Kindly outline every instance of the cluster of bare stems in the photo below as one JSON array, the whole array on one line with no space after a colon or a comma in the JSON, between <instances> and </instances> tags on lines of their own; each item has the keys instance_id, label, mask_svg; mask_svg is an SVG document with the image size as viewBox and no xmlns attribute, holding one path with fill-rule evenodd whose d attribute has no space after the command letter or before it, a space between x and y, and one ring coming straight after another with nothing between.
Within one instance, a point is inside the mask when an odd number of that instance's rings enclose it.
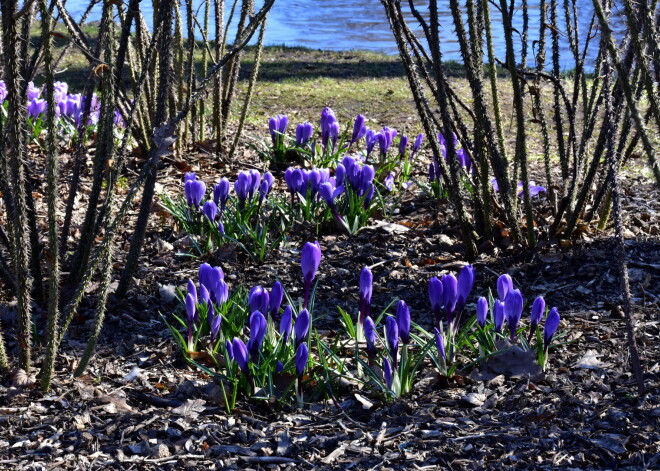
<instances>
[{"instance_id":1,"label":"cluster of bare stems","mask_svg":"<svg viewBox=\"0 0 660 471\"><path fill-rule=\"evenodd\" d=\"M87 346L73 374L82 375L93 353L104 320L113 264L117 231L128 224L127 213L139 191L141 199L117 293L125 294L137 266L160 167L173 151L179 152L202 140L211 140L233 152L238 136L231 143L225 138L237 84L241 57L249 41L257 34L256 62L260 59L266 18L275 0L268 0L257 10L253 0L233 1L227 15L224 0L205 0L203 22L200 26L191 0L186 0L184 13L178 1L161 0L149 5L154 13L150 32L139 0L125 2L92 0L79 23L72 18L62 0L1 0L2 35L0 69L7 88L8 115L0 132L0 188L6 213L0 217L0 276L6 290L17 298L18 367L29 373L33 365L32 352L41 351L40 386L47 391L51 383L56 353L93 278L100 280L94 301L95 313ZM70 234L74 203L79 195L90 148L83 135L84 125L79 128L76 148L72 150L73 169L61 172L54 113L47 113L43 151L45 158L43 168L28 145L26 101L28 81L43 73L45 98L49 109L55 109L54 94L55 72L69 48L77 48L89 61L89 71L83 93L86 98L81 123L88 123L92 93L100 89L100 117L94 142L93 163L80 237L74 240ZM146 158L121 199L115 184L130 157L129 144L138 146ZM37 223L40 208L34 201L34 173L46 175L46 217L48 228L44 244ZM94 7L102 11L96 42L85 33L82 27ZM127 129L119 143L115 140L113 115L118 108ZM9 360L0 326L0 371L9 368ZM54 57L53 37L67 39L67 46L58 57ZM251 98L247 92L242 105L239 133ZM34 320L33 304L48 314ZM209 20L213 13L215 37L209 37ZM30 33L40 28L40 39L32 41ZM229 37L229 25L235 23L235 37ZM36 349L34 332L43 332ZM206 110L207 95L211 95L210 113ZM256 78L256 66L249 87L250 91Z\"/></svg>"},{"instance_id":2,"label":"cluster of bare stems","mask_svg":"<svg viewBox=\"0 0 660 471\"><path fill-rule=\"evenodd\" d=\"M549 238L569 238L579 222L589 223L598 216L600 226L604 228L612 206L618 241L622 291L628 326L631 361L640 390L643 384L630 316L630 299L621 226L618 171L640 146L647 159L656 183L660 185L660 170L654 139L660 130L660 11L657 0L621 1L627 32L623 38L616 38L612 29L610 0L592 0L594 12L587 31L579 31L576 0L540 0L540 19L538 32L530 31L528 1L449 0L452 24L440 24L437 0L425 2L381 0L387 14L409 82L419 115L435 155L441 155L437 135L451 136L454 132L474 163L476 188L469 199L458 178L460 166L452 139L446 139L448 159L439 159L441 175L460 224L468 258L476 256L476 241L493 238L493 217L502 216L514 238L530 247L536 247L537 236L529 186L527 137L529 126L538 126L542 137L545 178L554 203L553 218L545 235ZM439 28L456 32L465 71L473 99L471 103L463 102L454 91L443 66ZM505 133L500 101L502 82L511 87L516 131ZM495 57L491 27L497 18L503 26L506 49L506 58ZM528 42L535 33L534 67L528 66ZM493 200L490 174L498 180L500 205ZM513 11L522 11L523 24L522 31L513 28ZM568 42L571 58L561 57L560 39L563 35ZM563 76L560 66L568 61L574 66L571 76ZM590 75L586 59L596 49L598 53ZM523 192L522 208L518 208L517 184L521 179ZM505 82L498 81L498 67L511 78ZM418 37L408 21L417 22ZM507 147L506 140L516 142L512 150ZM552 103L552 110L544 110L543 103ZM545 55L548 43L550 47L550 62ZM410 13L402 11L402 3L406 3ZM643 100L648 103L645 110L639 105Z\"/></svg>"}]
</instances>

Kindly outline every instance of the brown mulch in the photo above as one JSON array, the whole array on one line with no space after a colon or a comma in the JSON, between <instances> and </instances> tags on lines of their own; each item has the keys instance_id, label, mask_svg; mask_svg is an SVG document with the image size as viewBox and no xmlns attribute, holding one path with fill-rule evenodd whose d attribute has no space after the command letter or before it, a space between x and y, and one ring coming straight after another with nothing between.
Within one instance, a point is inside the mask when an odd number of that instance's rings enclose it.
<instances>
[{"instance_id":1,"label":"brown mulch","mask_svg":"<svg viewBox=\"0 0 660 471\"><path fill-rule=\"evenodd\" d=\"M635 323L649 394L639 398L627 361L624 322L618 315L619 289L611 228L602 233L586 229L569 245L544 242L533 252L505 243L481 254L475 264L477 278L473 294L485 295L500 273L510 273L528 301L541 294L562 313L566 344L553 351L547 373L538 378L495 376L483 379L465 370L448 382L439 380L431 370L423 371L410 396L389 403L368 391L344 391L336 403L309 403L303 410L283 404L241 400L231 415L225 412L217 385L206 375L185 366L161 317L178 308L170 295L195 273L200 261L179 255L182 235L172 232L171 221L153 217L135 286L127 300L111 299L107 322L96 355L85 376L73 380L69 376L82 351L91 322L91 304L85 305L63 344L52 391L45 395L30 385L30 378L7 378L0 386L0 469L22 470L121 469L502 469L660 469L660 356L658 311L660 307L660 198L653 186L632 174L626 181L625 201L628 263L635 308ZM355 313L359 271L363 265L373 266L375 309L383 308L396 296L408 301L415 321L428 327L431 320L425 285L430 277L459 270L465 262L458 234L444 206L438 209L420 194L405 195L397 213L385 223L376 223L353 237L323 232L318 239L323 250L315 313L317 326L330 333L340 330L336 305ZM302 292L298 250L310 233L296 233L260 267L248 263L241 253L225 249L203 259L224 268L230 288L260 284L269 286L278 278L295 298ZM252 163L248 152L235 164L218 163L199 172L203 156L185 161L207 182L225 175L232 179L242 164ZM160 182L164 191L180 191L181 168L165 168ZM2 325L12 325L11 307L2 313ZM115 262L118 276L122 260ZM7 338L11 350L16 341Z\"/></svg>"}]
</instances>

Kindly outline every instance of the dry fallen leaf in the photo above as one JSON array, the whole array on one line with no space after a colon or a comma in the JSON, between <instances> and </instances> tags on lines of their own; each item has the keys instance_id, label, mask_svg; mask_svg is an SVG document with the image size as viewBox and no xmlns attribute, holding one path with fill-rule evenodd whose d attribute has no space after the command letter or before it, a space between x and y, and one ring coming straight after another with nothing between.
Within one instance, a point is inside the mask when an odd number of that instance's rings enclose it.
<instances>
[{"instance_id":1,"label":"dry fallen leaf","mask_svg":"<svg viewBox=\"0 0 660 471\"><path fill-rule=\"evenodd\" d=\"M28 374L22 369L18 369L14 375L12 383L13 386L19 388L28 388L36 384L36 374Z\"/></svg>"}]
</instances>

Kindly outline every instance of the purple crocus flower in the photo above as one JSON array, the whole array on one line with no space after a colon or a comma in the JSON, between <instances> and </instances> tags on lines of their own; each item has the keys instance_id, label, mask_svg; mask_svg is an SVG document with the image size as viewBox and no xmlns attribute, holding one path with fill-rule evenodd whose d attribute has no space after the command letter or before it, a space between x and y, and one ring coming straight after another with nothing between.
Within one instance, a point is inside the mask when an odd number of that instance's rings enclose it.
<instances>
[{"instance_id":1,"label":"purple crocus flower","mask_svg":"<svg viewBox=\"0 0 660 471\"><path fill-rule=\"evenodd\" d=\"M376 133L376 132L372 130L368 130L365 135L366 145L366 159L368 159L376 144L379 140L380 133Z\"/></svg>"},{"instance_id":2,"label":"purple crocus flower","mask_svg":"<svg viewBox=\"0 0 660 471\"><path fill-rule=\"evenodd\" d=\"M303 147L311 138L313 134L313 125L310 123L302 123L297 126L296 131L296 143L299 147Z\"/></svg>"},{"instance_id":3,"label":"purple crocus flower","mask_svg":"<svg viewBox=\"0 0 660 471\"><path fill-rule=\"evenodd\" d=\"M442 359L446 361L446 354L443 335L441 333L438 328L435 328L435 340L437 349Z\"/></svg>"},{"instance_id":4,"label":"purple crocus flower","mask_svg":"<svg viewBox=\"0 0 660 471\"><path fill-rule=\"evenodd\" d=\"M559 326L560 322L560 316L556 307L552 307L548 315L545 322L544 331L544 350L547 351L549 345Z\"/></svg>"},{"instance_id":5,"label":"purple crocus flower","mask_svg":"<svg viewBox=\"0 0 660 471\"><path fill-rule=\"evenodd\" d=\"M287 128L288 124L288 116L280 114L269 119L269 128L273 144L273 147L278 147L278 143L282 140Z\"/></svg>"},{"instance_id":6,"label":"purple crocus flower","mask_svg":"<svg viewBox=\"0 0 660 471\"><path fill-rule=\"evenodd\" d=\"M508 292L505 299L504 308L506 318L509 325L511 342L515 340L516 332L522 313L524 301L522 295L518 289L508 290Z\"/></svg>"},{"instance_id":7,"label":"purple crocus flower","mask_svg":"<svg viewBox=\"0 0 660 471\"><path fill-rule=\"evenodd\" d=\"M395 370L397 368L398 360L398 340L399 336L398 327L396 320L392 317L388 316L386 320L386 338L389 349L390 355L392 358L392 363Z\"/></svg>"},{"instance_id":8,"label":"purple crocus flower","mask_svg":"<svg viewBox=\"0 0 660 471\"><path fill-rule=\"evenodd\" d=\"M306 367L308 360L309 355L308 348L305 342L304 342L299 345L296 351L295 358L296 370L299 377L301 377Z\"/></svg>"},{"instance_id":9,"label":"purple crocus flower","mask_svg":"<svg viewBox=\"0 0 660 471\"><path fill-rule=\"evenodd\" d=\"M391 389L392 385L392 367L388 359L384 357L382 367L384 375L385 380L387 387Z\"/></svg>"},{"instance_id":10,"label":"purple crocus flower","mask_svg":"<svg viewBox=\"0 0 660 471\"><path fill-rule=\"evenodd\" d=\"M277 319L279 311L282 301L284 293L282 284L277 280L273 285L270 292L269 307L268 311L272 319Z\"/></svg>"},{"instance_id":11,"label":"purple crocus flower","mask_svg":"<svg viewBox=\"0 0 660 471\"><path fill-rule=\"evenodd\" d=\"M250 336L247 347L252 359L252 361L256 363L261 346L266 333L267 323L266 319L260 311L254 311L250 317Z\"/></svg>"},{"instance_id":12,"label":"purple crocus flower","mask_svg":"<svg viewBox=\"0 0 660 471\"><path fill-rule=\"evenodd\" d=\"M335 121L329 125L329 136L331 143L331 148L334 152L336 145L340 132L340 128L339 123Z\"/></svg>"},{"instance_id":13,"label":"purple crocus flower","mask_svg":"<svg viewBox=\"0 0 660 471\"><path fill-rule=\"evenodd\" d=\"M184 191L186 198L187 203L190 208L194 207L199 210L200 203L204 196L206 191L206 186L203 181L195 180L187 180L184 185Z\"/></svg>"},{"instance_id":14,"label":"purple crocus flower","mask_svg":"<svg viewBox=\"0 0 660 471\"><path fill-rule=\"evenodd\" d=\"M400 139L399 146L399 156L404 159L406 151L408 145L409 139L406 135L402 135Z\"/></svg>"},{"instance_id":15,"label":"purple crocus flower","mask_svg":"<svg viewBox=\"0 0 660 471\"><path fill-rule=\"evenodd\" d=\"M367 345L367 353L371 361L375 357L376 351L375 343L376 341L376 330L375 325L372 319L369 316L364 319L364 334Z\"/></svg>"},{"instance_id":16,"label":"purple crocus flower","mask_svg":"<svg viewBox=\"0 0 660 471\"><path fill-rule=\"evenodd\" d=\"M387 177L385 178L384 185L387 190L391 192L394 188L394 172L390 171Z\"/></svg>"},{"instance_id":17,"label":"purple crocus flower","mask_svg":"<svg viewBox=\"0 0 660 471\"><path fill-rule=\"evenodd\" d=\"M444 302L443 291L443 284L437 277L433 277L429 282L428 289L428 293L434 315L435 325L440 327L441 315L441 309Z\"/></svg>"},{"instance_id":18,"label":"purple crocus flower","mask_svg":"<svg viewBox=\"0 0 660 471\"><path fill-rule=\"evenodd\" d=\"M290 336L292 328L292 309L290 305L287 306L283 312L280 322L279 331L282 337L282 343L286 344Z\"/></svg>"},{"instance_id":19,"label":"purple crocus flower","mask_svg":"<svg viewBox=\"0 0 660 471\"><path fill-rule=\"evenodd\" d=\"M218 209L216 205L213 201L208 200L204 204L202 210L203 213L210 221L214 221L216 218L218 213Z\"/></svg>"},{"instance_id":20,"label":"purple crocus flower","mask_svg":"<svg viewBox=\"0 0 660 471\"><path fill-rule=\"evenodd\" d=\"M412 148L412 150L409 156L409 159L411 162L414 156L419 150L420 149L423 142L424 136L423 134L419 134L416 138Z\"/></svg>"},{"instance_id":21,"label":"purple crocus flower","mask_svg":"<svg viewBox=\"0 0 660 471\"><path fill-rule=\"evenodd\" d=\"M346 174L346 170L345 166L341 163L339 163L336 168L335 171L335 176L336 186L343 186L345 182Z\"/></svg>"},{"instance_id":22,"label":"purple crocus flower","mask_svg":"<svg viewBox=\"0 0 660 471\"><path fill-rule=\"evenodd\" d=\"M251 186L251 180L250 175L246 172L240 172L237 179L234 184L234 190L239 200L239 205L242 207L248 197Z\"/></svg>"},{"instance_id":23,"label":"purple crocus flower","mask_svg":"<svg viewBox=\"0 0 660 471\"><path fill-rule=\"evenodd\" d=\"M261 180L261 176L259 171L255 169L250 169L248 173L250 180L248 191L248 198L252 198L254 194L258 191Z\"/></svg>"},{"instance_id":24,"label":"purple crocus flower","mask_svg":"<svg viewBox=\"0 0 660 471\"><path fill-rule=\"evenodd\" d=\"M467 303L467 299L474 283L475 277L475 271L472 265L466 265L461 270L458 277L458 287L455 311L459 316Z\"/></svg>"},{"instance_id":25,"label":"purple crocus flower","mask_svg":"<svg viewBox=\"0 0 660 471\"><path fill-rule=\"evenodd\" d=\"M249 360L248 349L241 339L235 337L233 340L232 350L234 359L238 364L240 368L244 374L249 374L248 363L249 365Z\"/></svg>"},{"instance_id":26,"label":"purple crocus flower","mask_svg":"<svg viewBox=\"0 0 660 471\"><path fill-rule=\"evenodd\" d=\"M498 296L500 300L504 301L508 292L513 288L513 280L508 274L504 274L499 277L497 281L497 288Z\"/></svg>"},{"instance_id":27,"label":"purple crocus flower","mask_svg":"<svg viewBox=\"0 0 660 471\"><path fill-rule=\"evenodd\" d=\"M307 309L303 309L298 315L295 322L293 330L294 330L295 341L296 347L300 345L306 338L310 325L311 321L311 317Z\"/></svg>"},{"instance_id":28,"label":"purple crocus flower","mask_svg":"<svg viewBox=\"0 0 660 471\"><path fill-rule=\"evenodd\" d=\"M504 321L505 315L504 308L504 304L499 299L495 301L493 308L493 315L495 331L497 333L501 332Z\"/></svg>"},{"instance_id":29,"label":"purple crocus flower","mask_svg":"<svg viewBox=\"0 0 660 471\"><path fill-rule=\"evenodd\" d=\"M373 275L369 267L365 266L361 272L359 280L359 287L360 291L359 296L360 303L359 314L359 323L363 325L366 317L370 316L371 308L371 301L373 289Z\"/></svg>"},{"instance_id":30,"label":"purple crocus flower","mask_svg":"<svg viewBox=\"0 0 660 471\"><path fill-rule=\"evenodd\" d=\"M214 309L213 304L208 304L208 317L210 330L211 344L214 345L221 326L222 317L220 314L216 315L214 313Z\"/></svg>"},{"instance_id":31,"label":"purple crocus flower","mask_svg":"<svg viewBox=\"0 0 660 471\"><path fill-rule=\"evenodd\" d=\"M359 185L358 189L361 195L366 194L375 177L375 168L371 165L364 165L359 172Z\"/></svg>"},{"instance_id":32,"label":"purple crocus flower","mask_svg":"<svg viewBox=\"0 0 660 471\"><path fill-rule=\"evenodd\" d=\"M335 200L338 196L342 194L344 190L344 186L335 187L332 182L328 181L320 185L319 190L319 194L328 206L333 210L333 214L341 219L335 210Z\"/></svg>"},{"instance_id":33,"label":"purple crocus flower","mask_svg":"<svg viewBox=\"0 0 660 471\"><path fill-rule=\"evenodd\" d=\"M317 242L312 243L306 242L301 252L301 266L304 278L305 289L303 306L306 308L309 300L309 296L311 288L311 284L319 267L322 256L320 246Z\"/></svg>"},{"instance_id":34,"label":"purple crocus flower","mask_svg":"<svg viewBox=\"0 0 660 471\"><path fill-rule=\"evenodd\" d=\"M458 282L453 274L442 275L441 280L443 287L443 307L448 323L451 325L453 321L453 314L455 310L458 292Z\"/></svg>"},{"instance_id":35,"label":"purple crocus flower","mask_svg":"<svg viewBox=\"0 0 660 471\"><path fill-rule=\"evenodd\" d=\"M410 311L405 301L401 300L398 303L396 313L396 320L398 327L399 334L404 345L409 344L410 340L410 334L411 320Z\"/></svg>"},{"instance_id":36,"label":"purple crocus flower","mask_svg":"<svg viewBox=\"0 0 660 471\"><path fill-rule=\"evenodd\" d=\"M336 125L337 131L339 127L333 110L327 107L322 110L320 123L321 133L322 147L326 150L328 142L331 137L331 134L335 132L335 123Z\"/></svg>"},{"instance_id":37,"label":"purple crocus flower","mask_svg":"<svg viewBox=\"0 0 660 471\"><path fill-rule=\"evenodd\" d=\"M365 119L363 115L359 114L355 119L352 137L350 141L349 146L350 146L357 142L366 134L367 130L365 123Z\"/></svg>"},{"instance_id":38,"label":"purple crocus flower","mask_svg":"<svg viewBox=\"0 0 660 471\"><path fill-rule=\"evenodd\" d=\"M40 115L46 110L47 106L46 101L38 98L33 98L35 99L31 100L27 107L27 111L29 116L36 118Z\"/></svg>"},{"instance_id":39,"label":"purple crocus flower","mask_svg":"<svg viewBox=\"0 0 660 471\"><path fill-rule=\"evenodd\" d=\"M213 191L214 201L216 205L220 208L220 214L224 211L229 194L230 188L230 184L229 180L224 176L217 185L214 185Z\"/></svg>"},{"instance_id":40,"label":"purple crocus flower","mask_svg":"<svg viewBox=\"0 0 660 471\"><path fill-rule=\"evenodd\" d=\"M365 193L363 206L365 210L368 209L374 196L375 192L375 186L371 183L370 182Z\"/></svg>"},{"instance_id":41,"label":"purple crocus flower","mask_svg":"<svg viewBox=\"0 0 660 471\"><path fill-rule=\"evenodd\" d=\"M477 321L482 329L485 325L486 320L488 311L488 302L485 297L480 297L477 301Z\"/></svg>"},{"instance_id":42,"label":"purple crocus flower","mask_svg":"<svg viewBox=\"0 0 660 471\"><path fill-rule=\"evenodd\" d=\"M276 364L275 373L280 373L283 371L284 367L283 363L279 360L278 360Z\"/></svg>"},{"instance_id":43,"label":"purple crocus flower","mask_svg":"<svg viewBox=\"0 0 660 471\"><path fill-rule=\"evenodd\" d=\"M269 308L269 292L259 285L252 288L249 293L248 297L248 301L250 312L252 313L256 311L268 312Z\"/></svg>"}]
</instances>

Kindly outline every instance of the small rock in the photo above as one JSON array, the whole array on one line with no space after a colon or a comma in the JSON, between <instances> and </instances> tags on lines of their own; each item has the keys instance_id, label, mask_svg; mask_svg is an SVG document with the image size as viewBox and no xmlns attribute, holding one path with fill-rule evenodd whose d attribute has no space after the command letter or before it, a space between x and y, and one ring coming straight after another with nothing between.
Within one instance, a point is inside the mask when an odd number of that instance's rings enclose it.
<instances>
[{"instance_id":1,"label":"small rock","mask_svg":"<svg viewBox=\"0 0 660 471\"><path fill-rule=\"evenodd\" d=\"M171 453L169 449L166 444L161 443L157 443L159 444L154 445L151 450L151 457L156 459L161 458L165 458L171 456Z\"/></svg>"},{"instance_id":2,"label":"small rock","mask_svg":"<svg viewBox=\"0 0 660 471\"><path fill-rule=\"evenodd\" d=\"M162 299L167 303L173 303L176 298L176 289L174 285L168 284L166 285L159 285L159 293Z\"/></svg>"}]
</instances>

